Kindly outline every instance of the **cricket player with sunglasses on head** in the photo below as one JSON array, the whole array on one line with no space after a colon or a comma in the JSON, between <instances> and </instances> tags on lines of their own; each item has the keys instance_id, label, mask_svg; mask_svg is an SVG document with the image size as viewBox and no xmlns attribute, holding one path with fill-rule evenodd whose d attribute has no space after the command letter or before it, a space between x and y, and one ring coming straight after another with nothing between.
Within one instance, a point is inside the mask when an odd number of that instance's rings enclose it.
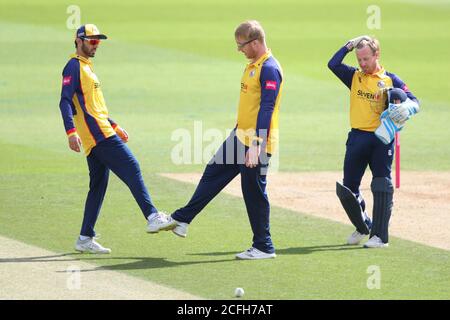
<instances>
[{"instance_id":1,"label":"cricket player with sunglasses on head","mask_svg":"<svg viewBox=\"0 0 450 320\"><path fill-rule=\"evenodd\" d=\"M116 174L129 188L147 221L147 232L153 232L152 225L166 222L168 218L164 213L160 213L153 204L142 177L139 163L125 143L129 140L128 133L109 117L99 80L94 72L92 60L102 40L108 39L105 35L100 33L97 27L92 24L87 24L80 27L76 32L75 41L76 53L71 56L62 73L62 86L60 108L68 140L69 148L78 153L82 147L87 158L90 179L89 190L85 204L84 215L80 234L75 245L76 251L102 254L111 252L110 248L105 248L96 241L94 227L98 218L107 187L110 170Z\"/></svg>"}]
</instances>

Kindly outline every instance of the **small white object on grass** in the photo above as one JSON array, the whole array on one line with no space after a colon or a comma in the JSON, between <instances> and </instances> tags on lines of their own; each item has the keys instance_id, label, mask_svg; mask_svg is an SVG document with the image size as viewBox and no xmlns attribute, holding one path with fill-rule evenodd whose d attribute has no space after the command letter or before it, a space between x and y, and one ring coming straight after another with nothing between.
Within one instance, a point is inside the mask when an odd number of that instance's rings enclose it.
<instances>
[{"instance_id":1,"label":"small white object on grass","mask_svg":"<svg viewBox=\"0 0 450 320\"><path fill-rule=\"evenodd\" d=\"M243 296L244 294L244 289L242 288L236 288L235 291L235 297L239 297L238 298Z\"/></svg>"}]
</instances>

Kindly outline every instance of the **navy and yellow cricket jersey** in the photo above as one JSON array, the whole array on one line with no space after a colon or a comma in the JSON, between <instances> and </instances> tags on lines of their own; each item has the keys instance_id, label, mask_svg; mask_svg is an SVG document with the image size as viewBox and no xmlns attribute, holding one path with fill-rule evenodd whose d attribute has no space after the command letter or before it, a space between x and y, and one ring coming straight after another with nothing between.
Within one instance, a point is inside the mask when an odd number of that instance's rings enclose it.
<instances>
[{"instance_id":1,"label":"navy and yellow cricket jersey","mask_svg":"<svg viewBox=\"0 0 450 320\"><path fill-rule=\"evenodd\" d=\"M92 60L74 54L66 65L63 71L62 89L60 105L60 108L66 132L68 136L73 135L77 133L80 137L86 155L88 155L93 147L98 143L115 134L113 127L117 125L108 117L108 112L100 86L99 80L93 71Z\"/></svg>"},{"instance_id":2,"label":"navy and yellow cricket jersey","mask_svg":"<svg viewBox=\"0 0 450 320\"><path fill-rule=\"evenodd\" d=\"M250 146L253 140L264 141L267 136L266 152L272 154L276 149L278 142L278 118L283 82L283 76L281 67L278 62L272 55L270 50L255 62L247 65L241 80L241 86L236 129L237 136L241 142L247 146Z\"/></svg>"},{"instance_id":3,"label":"navy and yellow cricket jersey","mask_svg":"<svg viewBox=\"0 0 450 320\"><path fill-rule=\"evenodd\" d=\"M374 132L380 124L380 115L386 109L386 88L401 88L411 100L418 102L416 98L408 88L406 84L396 75L387 71L382 67L380 71L374 74L367 74L355 68L342 63L342 61L349 51L345 45L329 61L328 66L333 72L350 90L350 123L352 128L370 132Z\"/></svg>"}]
</instances>

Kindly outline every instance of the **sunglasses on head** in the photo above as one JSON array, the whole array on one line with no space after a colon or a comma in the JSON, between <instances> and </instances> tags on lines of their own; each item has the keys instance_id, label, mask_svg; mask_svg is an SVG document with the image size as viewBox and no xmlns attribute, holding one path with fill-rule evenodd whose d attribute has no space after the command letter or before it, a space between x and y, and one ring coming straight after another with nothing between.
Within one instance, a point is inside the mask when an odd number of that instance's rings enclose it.
<instances>
[{"instance_id":1,"label":"sunglasses on head","mask_svg":"<svg viewBox=\"0 0 450 320\"><path fill-rule=\"evenodd\" d=\"M93 38L89 38L83 37L80 39L87 41L89 41L87 42L91 45L97 45L99 44L101 40L99 39Z\"/></svg>"}]
</instances>

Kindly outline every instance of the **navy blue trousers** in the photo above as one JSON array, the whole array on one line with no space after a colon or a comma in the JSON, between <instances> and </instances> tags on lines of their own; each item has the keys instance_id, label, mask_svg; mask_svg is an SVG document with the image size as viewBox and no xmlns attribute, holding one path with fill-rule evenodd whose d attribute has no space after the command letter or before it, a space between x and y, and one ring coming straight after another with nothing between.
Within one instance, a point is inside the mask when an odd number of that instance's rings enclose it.
<instances>
[{"instance_id":1,"label":"navy blue trousers","mask_svg":"<svg viewBox=\"0 0 450 320\"><path fill-rule=\"evenodd\" d=\"M374 205L372 215L373 220L370 237L377 236L386 244L388 241L388 227L393 203L392 192L391 171L394 152L394 142L386 145L379 140L373 132L368 132L355 129L352 129L348 136L346 147L346 153L344 163L344 185L350 189L358 197L363 211L365 211L365 202L360 193L359 187L366 168L369 166L373 176L371 186L374 199Z\"/></svg>"},{"instance_id":2,"label":"navy blue trousers","mask_svg":"<svg viewBox=\"0 0 450 320\"><path fill-rule=\"evenodd\" d=\"M387 145L386 145L377 138L373 132L369 132L356 129L353 129L349 132L346 144L346 151L344 163L344 177L343 184L359 197L360 192L359 187L367 166L369 166L373 176L373 178L380 177L385 177L391 179L391 173L394 150L394 146L393 142Z\"/></svg>"},{"instance_id":3,"label":"navy blue trousers","mask_svg":"<svg viewBox=\"0 0 450 320\"><path fill-rule=\"evenodd\" d=\"M264 153L260 157L260 164L254 168L249 168L245 166L245 154L248 148L239 141L233 132L225 141L213 157L205 169L201 179L192 197L187 205L175 211L171 216L176 220L182 222L190 223L201 210L230 182L239 174L241 175L241 187L250 223L253 233L253 247L267 253L273 253L275 250L271 239L269 218L270 214L270 207L268 197L266 191L266 177L270 155Z\"/></svg>"},{"instance_id":4,"label":"navy blue trousers","mask_svg":"<svg viewBox=\"0 0 450 320\"><path fill-rule=\"evenodd\" d=\"M107 187L110 170L118 176L129 188L146 219L151 214L158 211L153 204L143 180L139 164L137 160L126 145L116 134L99 143L93 148L87 158L90 179L89 190L86 201L83 221L80 235L92 237L96 235L94 229L103 201Z\"/></svg>"}]
</instances>

